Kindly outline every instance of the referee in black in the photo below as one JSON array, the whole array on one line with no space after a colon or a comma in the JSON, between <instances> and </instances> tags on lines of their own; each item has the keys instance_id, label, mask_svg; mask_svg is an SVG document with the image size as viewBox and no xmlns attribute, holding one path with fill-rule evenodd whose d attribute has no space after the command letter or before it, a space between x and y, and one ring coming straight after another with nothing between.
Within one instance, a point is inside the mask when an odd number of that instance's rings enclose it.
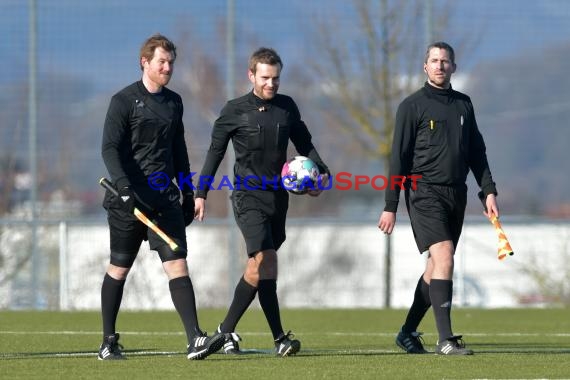
<instances>
[{"instance_id":1,"label":"referee in black","mask_svg":"<svg viewBox=\"0 0 570 380\"><path fill-rule=\"evenodd\" d=\"M420 335L416 330L428 309L432 305L439 337L435 352L441 355L472 355L473 351L466 348L460 336L452 333L450 313L452 301L454 254L462 229L467 198L466 177L471 169L483 194L487 210L498 216L499 212L496 200L497 191L488 164L485 145L476 123L473 106L469 97L452 89L450 79L456 69L454 49L446 42L437 42L428 46L425 57L424 70L427 75L427 80L423 87L401 102L397 112L390 164L390 176L422 176L417 181L417 187L408 181L405 186L405 199L415 239L420 253L427 252L428 258L425 270L418 282L414 295L414 299L404 324L396 338L396 344L410 354L426 354ZM400 190L398 186L386 191L384 210L377 225L386 234L391 234L395 226Z\"/></svg>"},{"instance_id":2,"label":"referee in black","mask_svg":"<svg viewBox=\"0 0 570 380\"><path fill-rule=\"evenodd\" d=\"M102 143L102 157L112 180L119 193L119 198L107 191L102 205L107 210L110 233L110 260L101 289L101 302L103 325L103 340L97 357L101 360L111 360L124 359L115 326L122 298L124 284L143 241L148 239L150 249L157 251L169 280L171 298L184 326L188 340L187 359L202 359L221 348L225 338L221 333L208 337L199 328L196 310L194 290L188 272L185 228L194 218L194 203L192 186L179 184L180 188L172 183L173 178L187 178L190 174L190 167L184 135L183 117L183 104L180 96L166 87L172 77L177 48L168 38L158 34L147 39L141 47L139 59L142 72L142 79L124 88L112 97L105 120ZM182 250L175 252L155 233L133 215L135 204L157 223L161 229L173 239Z\"/></svg>"},{"instance_id":3,"label":"referee in black","mask_svg":"<svg viewBox=\"0 0 570 380\"><path fill-rule=\"evenodd\" d=\"M211 142L201 174L200 179L213 178L224 156L230 139L235 150L234 185L232 196L233 209L236 221L245 239L248 258L245 271L236 287L233 300L225 318L218 328L218 332L226 333L225 354L239 354L239 337L235 332L236 325L257 294L273 336L276 354L283 357L295 354L300 350L300 342L282 329L277 293L278 256L277 251L285 240L285 226L289 195L280 182L281 169L287 158L287 147L290 139L300 154L313 160L324 174L321 185L308 193L316 197L328 182L328 169L313 146L311 136L300 115L299 109L291 97L277 93L283 64L278 54L271 48L260 48L250 56L248 74L254 89L247 94L227 102L212 130ZM201 221L204 217L208 185L199 186L196 195L196 218Z\"/></svg>"}]
</instances>

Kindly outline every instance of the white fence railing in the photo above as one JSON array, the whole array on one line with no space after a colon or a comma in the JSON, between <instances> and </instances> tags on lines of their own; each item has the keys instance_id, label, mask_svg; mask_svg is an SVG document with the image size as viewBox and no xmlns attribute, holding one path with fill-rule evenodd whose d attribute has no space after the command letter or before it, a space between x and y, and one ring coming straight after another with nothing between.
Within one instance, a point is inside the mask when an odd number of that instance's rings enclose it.
<instances>
[{"instance_id":1,"label":"white fence railing","mask_svg":"<svg viewBox=\"0 0 570 380\"><path fill-rule=\"evenodd\" d=\"M31 252L31 227L28 223L3 220L0 224L0 308L17 309L23 308L65 310L99 309L101 281L108 261L108 228L104 221L85 223L69 221L37 222L37 252ZM279 252L279 294L282 307L303 307L380 308L384 306L384 237L374 224L329 224L325 221L308 221L290 220L287 230L287 240ZM454 304L458 306L511 307L547 302L536 278L526 273L530 267L547 274L552 281L562 283L569 280L570 223L503 223L516 255L501 261L497 260L497 238L490 224L482 221L478 223L466 223L457 251ZM199 307L227 307L235 284L246 258L241 237L230 248L228 228L223 222L194 223L187 231L189 246L188 261ZM149 250L145 241L128 279L123 300L124 309L172 309L167 280L157 255ZM424 266L425 258L418 254L408 221L399 221L393 236L391 307L406 307L410 304L415 286ZM230 255L237 255L239 260L230 260Z\"/></svg>"}]
</instances>

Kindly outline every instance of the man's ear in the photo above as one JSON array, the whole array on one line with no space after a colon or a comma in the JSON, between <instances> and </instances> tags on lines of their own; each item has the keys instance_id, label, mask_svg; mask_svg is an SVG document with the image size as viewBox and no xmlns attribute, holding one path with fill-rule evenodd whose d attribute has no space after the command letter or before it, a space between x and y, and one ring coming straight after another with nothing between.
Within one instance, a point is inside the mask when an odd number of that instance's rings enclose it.
<instances>
[{"instance_id":1,"label":"man's ear","mask_svg":"<svg viewBox=\"0 0 570 380\"><path fill-rule=\"evenodd\" d=\"M248 77L251 83L255 83L255 75L252 71L248 69Z\"/></svg>"}]
</instances>

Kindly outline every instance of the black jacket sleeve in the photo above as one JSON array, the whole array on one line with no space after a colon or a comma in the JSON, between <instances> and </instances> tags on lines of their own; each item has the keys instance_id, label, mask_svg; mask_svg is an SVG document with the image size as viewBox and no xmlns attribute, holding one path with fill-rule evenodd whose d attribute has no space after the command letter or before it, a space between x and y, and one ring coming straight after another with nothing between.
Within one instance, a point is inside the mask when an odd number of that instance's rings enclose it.
<instances>
[{"instance_id":1,"label":"black jacket sleeve","mask_svg":"<svg viewBox=\"0 0 570 380\"><path fill-rule=\"evenodd\" d=\"M417 128L417 114L412 103L404 101L399 106L397 110L390 162L389 171L389 178L394 178L394 176L405 176L409 174L412 166L413 154ZM386 189L385 196L385 211L396 212L399 204L400 190L399 186L390 186Z\"/></svg>"},{"instance_id":2,"label":"black jacket sleeve","mask_svg":"<svg viewBox=\"0 0 570 380\"><path fill-rule=\"evenodd\" d=\"M473 173L477 183L484 195L493 194L497 195L496 185L493 181L486 154L486 147L482 136L479 130L475 118L474 111L472 115L473 121L473 125L470 131L470 144L468 160L469 166Z\"/></svg>"},{"instance_id":3,"label":"black jacket sleeve","mask_svg":"<svg viewBox=\"0 0 570 380\"><path fill-rule=\"evenodd\" d=\"M102 157L113 182L118 189L131 185L128 177L121 164L121 159L120 152L125 149L130 149L130 143L128 133L128 124L130 109L128 102L119 95L112 96L105 120L102 142Z\"/></svg>"}]
</instances>

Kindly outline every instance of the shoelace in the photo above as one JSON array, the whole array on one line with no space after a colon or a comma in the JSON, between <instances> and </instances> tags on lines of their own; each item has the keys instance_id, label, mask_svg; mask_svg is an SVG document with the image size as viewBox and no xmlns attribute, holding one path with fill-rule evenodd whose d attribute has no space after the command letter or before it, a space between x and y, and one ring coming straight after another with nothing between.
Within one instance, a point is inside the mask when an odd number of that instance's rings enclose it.
<instances>
[{"instance_id":1,"label":"shoelace","mask_svg":"<svg viewBox=\"0 0 570 380\"><path fill-rule=\"evenodd\" d=\"M401 339L400 337L399 344L403 345L407 351L416 350L420 351L425 349L423 347L424 342L422 337L420 336L424 333L418 332L412 332L405 334Z\"/></svg>"},{"instance_id":2,"label":"shoelace","mask_svg":"<svg viewBox=\"0 0 570 380\"><path fill-rule=\"evenodd\" d=\"M451 342L457 347L461 348L465 348L465 344L463 340L460 338L463 336L456 336L449 339L447 339Z\"/></svg>"},{"instance_id":3,"label":"shoelace","mask_svg":"<svg viewBox=\"0 0 570 380\"><path fill-rule=\"evenodd\" d=\"M240 336L237 333L233 332L231 333L229 333L230 339L236 344L240 341L242 340Z\"/></svg>"},{"instance_id":4,"label":"shoelace","mask_svg":"<svg viewBox=\"0 0 570 380\"><path fill-rule=\"evenodd\" d=\"M421 335L423 335L423 333L421 332L412 332L410 335L412 340L417 344L421 345L425 344L425 343Z\"/></svg>"},{"instance_id":5,"label":"shoelace","mask_svg":"<svg viewBox=\"0 0 570 380\"><path fill-rule=\"evenodd\" d=\"M224 351L232 350L236 350L239 351L239 344L238 342L242 340L240 336L237 333L234 332L226 334L229 338L224 345Z\"/></svg>"},{"instance_id":6,"label":"shoelace","mask_svg":"<svg viewBox=\"0 0 570 380\"><path fill-rule=\"evenodd\" d=\"M275 340L276 343L280 343L286 340L292 340L295 336L290 330L282 336Z\"/></svg>"}]
</instances>

